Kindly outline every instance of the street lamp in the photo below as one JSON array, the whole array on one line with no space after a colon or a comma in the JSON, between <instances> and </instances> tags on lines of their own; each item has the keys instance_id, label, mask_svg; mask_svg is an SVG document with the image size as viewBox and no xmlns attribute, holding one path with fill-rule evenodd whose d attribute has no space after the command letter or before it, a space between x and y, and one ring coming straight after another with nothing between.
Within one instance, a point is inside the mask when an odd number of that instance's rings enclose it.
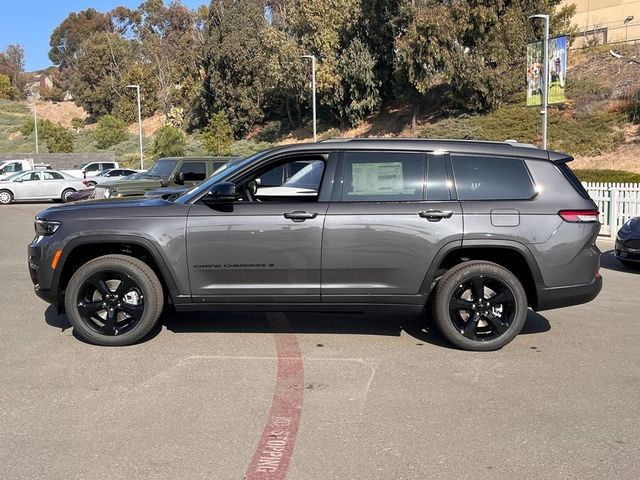
<instances>
[{"instance_id":1,"label":"street lamp","mask_svg":"<svg viewBox=\"0 0 640 480\"><path fill-rule=\"evenodd\" d=\"M625 27L625 42L629 41L628 40L628 24L632 21L634 20L634 16L630 15L625 18L623 23Z\"/></svg>"},{"instance_id":2,"label":"street lamp","mask_svg":"<svg viewBox=\"0 0 640 480\"><path fill-rule=\"evenodd\" d=\"M311 59L312 63L312 103L313 125L313 141L316 142L317 140L317 130L316 107L316 59L315 55L302 55L300 58Z\"/></svg>"},{"instance_id":3,"label":"street lamp","mask_svg":"<svg viewBox=\"0 0 640 480\"><path fill-rule=\"evenodd\" d=\"M529 19L543 19L545 23L544 43L543 50L543 66L542 70L543 86L543 90L542 109L541 114L543 117L542 133L543 149L547 150L547 135L548 113L548 107L549 75L548 55L549 39L549 15L545 14L537 14L529 17Z\"/></svg>"},{"instance_id":4,"label":"street lamp","mask_svg":"<svg viewBox=\"0 0 640 480\"><path fill-rule=\"evenodd\" d=\"M140 93L140 89L139 85L127 85L127 88L135 88L137 95L137 109L138 115L139 137L140 161L140 169L144 171L143 147L142 125L141 120L141 108Z\"/></svg>"},{"instance_id":5,"label":"street lamp","mask_svg":"<svg viewBox=\"0 0 640 480\"><path fill-rule=\"evenodd\" d=\"M38 135L37 114L35 100L33 104L34 120L34 128L35 136L36 154L39 154L39 146Z\"/></svg>"}]
</instances>

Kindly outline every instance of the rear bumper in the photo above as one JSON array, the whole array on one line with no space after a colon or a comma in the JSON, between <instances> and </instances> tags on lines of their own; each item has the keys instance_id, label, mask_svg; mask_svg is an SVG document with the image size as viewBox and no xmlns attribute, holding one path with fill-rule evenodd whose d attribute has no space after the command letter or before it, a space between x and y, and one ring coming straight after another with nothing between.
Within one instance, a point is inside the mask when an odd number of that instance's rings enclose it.
<instances>
[{"instance_id":1,"label":"rear bumper","mask_svg":"<svg viewBox=\"0 0 640 480\"><path fill-rule=\"evenodd\" d=\"M601 291L603 282L602 277L598 274L591 283L587 284L564 287L554 287L552 288L538 287L538 302L536 311L540 311L571 306L589 302L595 298Z\"/></svg>"}]
</instances>

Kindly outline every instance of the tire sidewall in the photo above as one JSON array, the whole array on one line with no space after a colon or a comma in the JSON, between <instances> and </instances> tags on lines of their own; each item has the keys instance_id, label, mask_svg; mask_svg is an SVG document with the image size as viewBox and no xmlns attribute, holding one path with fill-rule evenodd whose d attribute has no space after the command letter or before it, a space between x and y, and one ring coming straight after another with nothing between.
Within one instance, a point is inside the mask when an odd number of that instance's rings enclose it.
<instances>
[{"instance_id":1,"label":"tire sidewall","mask_svg":"<svg viewBox=\"0 0 640 480\"><path fill-rule=\"evenodd\" d=\"M68 198L71 194L75 193L75 190L70 188L63 190L62 194L61 195L61 199L64 203L68 203L69 202Z\"/></svg>"},{"instance_id":2,"label":"tire sidewall","mask_svg":"<svg viewBox=\"0 0 640 480\"><path fill-rule=\"evenodd\" d=\"M65 293L65 309L69 320L77 334L82 338L92 344L107 346L123 346L133 344L145 336L157 322L160 313L156 307L160 299L146 276L132 265L112 258L102 257L89 262L77 270L70 280ZM85 324L77 309L77 300L80 289L87 278L101 271L105 270L117 272L130 276L141 290L145 307L143 315L136 325L129 331L121 335L109 336L98 333Z\"/></svg>"},{"instance_id":3,"label":"tire sidewall","mask_svg":"<svg viewBox=\"0 0 640 480\"><path fill-rule=\"evenodd\" d=\"M499 349L513 340L521 331L527 316L527 301L525 291L518 279L509 271L499 265L486 262L468 262L469 265L462 264L454 268L438 282L433 311L436 324L443 335L455 345L466 350L483 351L490 351ZM514 296L515 302L514 308L515 312L514 318L508 330L501 336L492 340L484 341L475 341L464 336L454 326L450 318L449 303L451 296L457 287L472 277L480 275L495 278L506 284L511 290Z\"/></svg>"},{"instance_id":4,"label":"tire sidewall","mask_svg":"<svg viewBox=\"0 0 640 480\"><path fill-rule=\"evenodd\" d=\"M13 199L13 194L8 190L2 190L1 189L0 194L2 194L9 200L2 200L2 197L0 197L0 204L7 205L12 203Z\"/></svg>"}]
</instances>

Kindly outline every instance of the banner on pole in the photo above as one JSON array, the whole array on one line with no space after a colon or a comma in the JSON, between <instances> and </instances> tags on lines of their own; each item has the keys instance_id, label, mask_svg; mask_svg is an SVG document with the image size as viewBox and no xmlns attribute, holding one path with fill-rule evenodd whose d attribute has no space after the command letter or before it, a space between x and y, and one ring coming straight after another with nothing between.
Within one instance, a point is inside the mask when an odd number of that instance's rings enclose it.
<instances>
[{"instance_id":1,"label":"banner on pole","mask_svg":"<svg viewBox=\"0 0 640 480\"><path fill-rule=\"evenodd\" d=\"M549 87L548 100L548 104L559 104L565 102L565 92L567 67L568 37L565 36L554 37L549 39L548 66ZM543 61L543 41L528 42L527 49L527 106L542 106L542 93L544 88Z\"/></svg>"}]
</instances>

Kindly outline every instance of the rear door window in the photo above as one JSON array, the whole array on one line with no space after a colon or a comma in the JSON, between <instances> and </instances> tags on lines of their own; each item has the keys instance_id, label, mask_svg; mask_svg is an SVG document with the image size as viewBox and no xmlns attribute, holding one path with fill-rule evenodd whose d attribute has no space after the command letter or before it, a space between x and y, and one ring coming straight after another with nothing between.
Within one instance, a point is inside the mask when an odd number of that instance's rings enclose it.
<instances>
[{"instance_id":1,"label":"rear door window","mask_svg":"<svg viewBox=\"0 0 640 480\"><path fill-rule=\"evenodd\" d=\"M535 194L535 186L523 160L519 158L497 157L474 155L452 155L451 159L458 197L461 200L524 200L532 198Z\"/></svg>"},{"instance_id":2,"label":"rear door window","mask_svg":"<svg viewBox=\"0 0 640 480\"><path fill-rule=\"evenodd\" d=\"M417 201L422 200L424 187L424 155L419 153L389 152L346 152L344 161L342 201L352 202L375 201Z\"/></svg>"}]
</instances>

